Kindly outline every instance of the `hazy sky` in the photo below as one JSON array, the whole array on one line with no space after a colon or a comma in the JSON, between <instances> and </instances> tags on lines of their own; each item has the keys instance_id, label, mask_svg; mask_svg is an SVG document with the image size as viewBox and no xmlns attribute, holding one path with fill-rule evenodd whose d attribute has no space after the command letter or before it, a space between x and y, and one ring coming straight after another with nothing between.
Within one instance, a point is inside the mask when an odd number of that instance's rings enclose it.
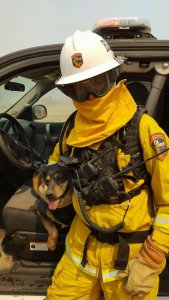
<instances>
[{"instance_id":1,"label":"hazy sky","mask_svg":"<svg viewBox=\"0 0 169 300\"><path fill-rule=\"evenodd\" d=\"M81 30L91 29L97 20L108 17L136 17L145 18L149 20L151 24L153 34L159 39L169 39L169 0L96 0L16 0L0 0L0 34L1 38L0 51L0 55L4 55L13 51L45 44L64 42L65 38L79 28Z\"/></svg>"}]
</instances>

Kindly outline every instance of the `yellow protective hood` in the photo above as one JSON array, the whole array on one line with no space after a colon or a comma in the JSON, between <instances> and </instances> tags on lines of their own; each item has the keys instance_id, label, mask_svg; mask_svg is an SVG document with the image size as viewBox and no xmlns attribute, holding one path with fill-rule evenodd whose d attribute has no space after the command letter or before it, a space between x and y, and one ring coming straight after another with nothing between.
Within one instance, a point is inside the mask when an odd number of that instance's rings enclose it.
<instances>
[{"instance_id":1,"label":"yellow protective hood","mask_svg":"<svg viewBox=\"0 0 169 300\"><path fill-rule=\"evenodd\" d=\"M117 85L112 87L110 91L102 98L96 98L92 100L87 100L81 103L74 101L73 102L77 110L77 113L75 119L75 125L69 135L67 139L67 144L76 147L84 147L89 146L92 148L97 149L101 141L105 140L106 138L110 136L125 125L133 116L136 111L136 104L134 100L128 90L124 84L125 80L123 80Z\"/></svg>"}]
</instances>

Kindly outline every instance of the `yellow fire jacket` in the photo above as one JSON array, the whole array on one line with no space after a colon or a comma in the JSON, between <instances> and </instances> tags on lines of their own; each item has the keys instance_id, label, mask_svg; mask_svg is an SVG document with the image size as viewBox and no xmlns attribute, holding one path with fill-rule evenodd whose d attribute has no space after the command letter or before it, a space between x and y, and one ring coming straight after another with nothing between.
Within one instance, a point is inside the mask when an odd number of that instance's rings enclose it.
<instances>
[{"instance_id":1,"label":"yellow fire jacket","mask_svg":"<svg viewBox=\"0 0 169 300\"><path fill-rule=\"evenodd\" d=\"M126 201L119 204L107 204L95 205L88 209L88 213L93 222L99 226L106 228L113 227L122 221L127 208L128 208L125 218L125 226L119 231L128 233L132 232L149 230L152 225L153 227L152 238L159 247L165 252L169 253L169 178L168 174L169 158L169 152L164 153L146 163L147 169L151 176L151 185L153 193L153 200L155 213L155 217L152 212L152 204L147 190L143 188L139 195L133 197L130 202ZM95 237L91 236L87 252L87 264L83 268L81 264L85 242L91 230L86 225L80 210L78 201L74 193L72 197L74 208L77 213L71 225L66 241L66 250L68 255L74 263L77 266L90 275L98 277L101 273L104 282L118 279L118 270L114 268L114 263L117 255L118 245L111 245L107 243L101 243ZM139 126L139 136L142 147L145 160L169 147L169 140L166 134L152 118L145 113L141 119ZM123 82L116 88L120 90L118 96L120 106L118 102L118 113L116 112L115 124L119 124L119 128L115 125L113 133L127 123L126 119L121 119L121 115L126 116L128 120L131 119L135 111L135 106L131 97L126 90ZM118 151L118 165L120 169L128 165L131 156L124 154L120 148ZM144 180L140 180L136 183L124 178L124 187L127 192L141 185ZM129 259L136 257L142 244L130 244L130 254ZM59 160L59 148L57 144L53 153L49 159L49 163L53 163ZM98 144L95 139L92 145L86 145L89 147L98 148ZM81 138L79 147L86 143L87 139L82 140ZM77 146L77 133L72 133L73 139L75 139ZM121 101L121 95L123 99L129 98L127 106L125 101ZM65 140L62 146L66 148L67 141ZM99 144L103 142L104 138L100 138ZM71 144L70 137L68 142ZM107 137L105 131L104 136ZM129 104L131 101L131 108ZM121 90L124 91L120 94Z\"/></svg>"}]
</instances>

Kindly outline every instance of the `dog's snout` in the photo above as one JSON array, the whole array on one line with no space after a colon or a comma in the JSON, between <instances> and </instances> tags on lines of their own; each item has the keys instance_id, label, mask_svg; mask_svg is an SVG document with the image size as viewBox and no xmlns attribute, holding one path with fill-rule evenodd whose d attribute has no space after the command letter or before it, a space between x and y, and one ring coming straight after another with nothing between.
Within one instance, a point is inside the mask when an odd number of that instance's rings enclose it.
<instances>
[{"instance_id":1,"label":"dog's snout","mask_svg":"<svg viewBox=\"0 0 169 300\"><path fill-rule=\"evenodd\" d=\"M54 197L55 196L53 191L52 190L48 190L46 193L46 197L47 196L49 200L53 199Z\"/></svg>"}]
</instances>

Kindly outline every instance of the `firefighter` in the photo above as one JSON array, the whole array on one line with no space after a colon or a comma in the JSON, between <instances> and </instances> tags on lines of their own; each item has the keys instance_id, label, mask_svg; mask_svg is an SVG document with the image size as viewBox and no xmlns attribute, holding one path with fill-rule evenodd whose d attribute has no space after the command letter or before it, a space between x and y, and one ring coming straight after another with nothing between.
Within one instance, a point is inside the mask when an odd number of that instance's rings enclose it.
<instances>
[{"instance_id":1,"label":"firefighter","mask_svg":"<svg viewBox=\"0 0 169 300\"><path fill-rule=\"evenodd\" d=\"M169 178L168 174L169 156L168 152L169 142L167 135L159 126L154 119L143 112L138 125L137 137L127 139L128 131L137 112L137 105L125 85L125 81L116 82L124 60L116 57L105 40L98 35L90 31L76 31L73 36L67 38L62 49L60 60L61 75L56 84L61 91L72 99L77 112L74 120L74 124L68 134L65 133L61 142L63 154L78 159L79 164L73 173L74 191L72 195L72 199L76 215L72 223L66 239L66 250L56 268L52 278L52 282L47 291L47 300L58 299L99 299L102 292L106 300L118 299L122 300L140 299L151 300L156 299L159 283L159 275L165 267L169 246ZM58 161L61 154L58 143L49 159L50 164ZM146 168L131 168L136 163L147 159ZM139 147L135 154L132 144L129 140L140 141ZM148 158L155 156L152 160Z\"/></svg>"}]
</instances>

